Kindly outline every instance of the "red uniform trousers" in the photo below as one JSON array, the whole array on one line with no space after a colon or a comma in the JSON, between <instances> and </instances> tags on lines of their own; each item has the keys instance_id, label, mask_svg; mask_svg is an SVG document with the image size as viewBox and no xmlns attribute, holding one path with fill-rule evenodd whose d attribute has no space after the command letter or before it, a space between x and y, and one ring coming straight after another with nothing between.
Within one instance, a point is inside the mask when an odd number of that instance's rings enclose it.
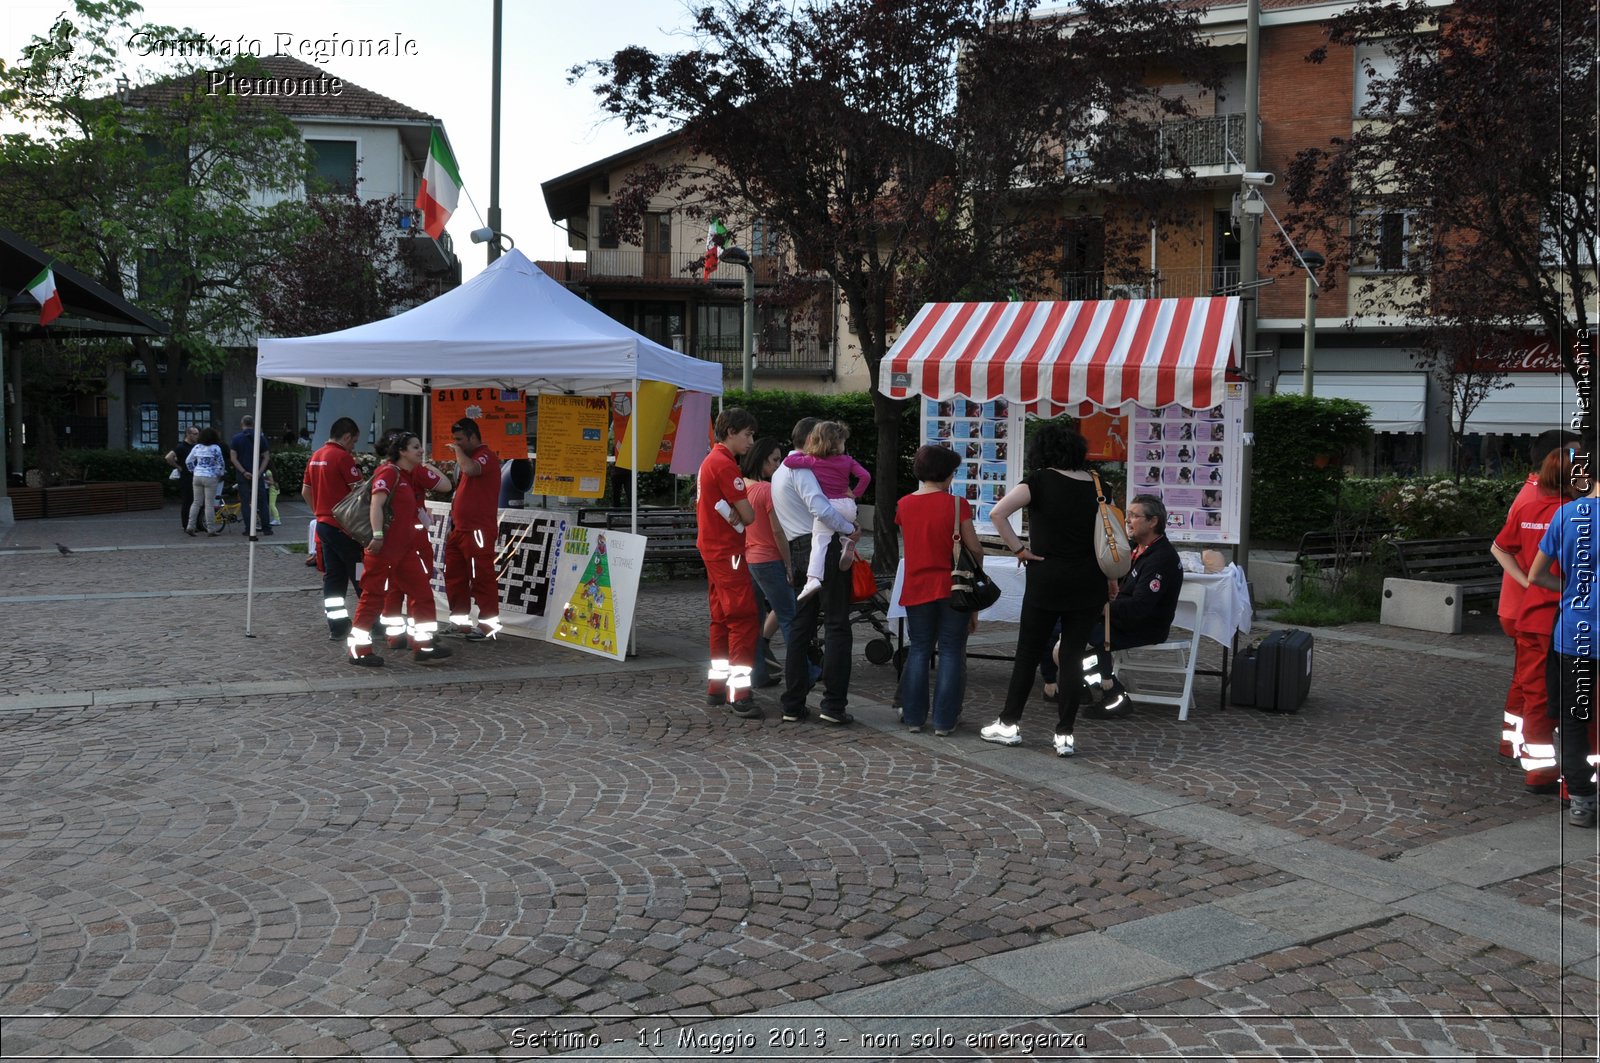
<instances>
[{"instance_id":1,"label":"red uniform trousers","mask_svg":"<svg viewBox=\"0 0 1600 1063\"><path fill-rule=\"evenodd\" d=\"M709 632L711 667L708 677L708 696L726 696L729 702L745 700L749 695L759 630L758 614L752 580L741 556L729 558L703 558L707 573L710 614Z\"/></svg>"},{"instance_id":2,"label":"red uniform trousers","mask_svg":"<svg viewBox=\"0 0 1600 1063\"><path fill-rule=\"evenodd\" d=\"M1516 637L1512 691L1517 700L1515 720L1515 752L1525 772L1525 783L1530 786L1555 783L1560 775L1559 758L1554 742L1555 721L1548 715L1548 692L1545 673L1552 640L1551 633L1518 631ZM1508 728L1512 725L1512 712L1508 710Z\"/></svg>"},{"instance_id":3,"label":"red uniform trousers","mask_svg":"<svg viewBox=\"0 0 1600 1063\"><path fill-rule=\"evenodd\" d=\"M405 602L410 596L392 580L385 600L380 620L385 624L386 634L391 637L398 637L414 631L414 625L419 619L414 605L408 611ZM428 597L430 607L434 607L431 585L434 574L434 558L432 542L426 538L426 532L422 530L420 543L416 552L416 557L422 566L429 584ZM429 621L435 620L435 614L430 612Z\"/></svg>"},{"instance_id":4,"label":"red uniform trousers","mask_svg":"<svg viewBox=\"0 0 1600 1063\"><path fill-rule=\"evenodd\" d=\"M500 611L498 580L496 565L496 533L453 525L445 545L444 560L445 573L444 582L451 621L460 624L467 624L473 604L477 607L479 622L497 619Z\"/></svg>"},{"instance_id":5,"label":"red uniform trousers","mask_svg":"<svg viewBox=\"0 0 1600 1063\"><path fill-rule=\"evenodd\" d=\"M1502 630L1514 643L1514 666L1513 677L1509 687L1503 712L1502 729L1499 744L1499 756L1511 758L1518 756L1516 732L1523 715L1522 709L1525 692L1517 679L1523 672L1524 663L1514 642L1517 638L1516 617L1498 616ZM1543 663L1542 657L1539 665L1542 675Z\"/></svg>"},{"instance_id":6,"label":"red uniform trousers","mask_svg":"<svg viewBox=\"0 0 1600 1063\"><path fill-rule=\"evenodd\" d=\"M363 556L367 566L362 581L362 593L355 613L350 645L353 653L362 657L371 650L371 626L381 618L399 616L399 604L403 600L409 605L411 618L415 625L426 625L427 638L421 638L421 630L413 640L414 645L432 641L432 632L436 624L436 613L429 569L421 557L413 552L393 563L369 553ZM396 603L391 613L388 602Z\"/></svg>"}]
</instances>

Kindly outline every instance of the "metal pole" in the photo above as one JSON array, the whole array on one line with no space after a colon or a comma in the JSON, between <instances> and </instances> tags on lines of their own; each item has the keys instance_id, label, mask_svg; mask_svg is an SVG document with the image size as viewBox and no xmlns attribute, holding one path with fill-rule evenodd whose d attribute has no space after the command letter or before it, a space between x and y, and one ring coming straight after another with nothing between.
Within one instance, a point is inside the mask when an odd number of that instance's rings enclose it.
<instances>
[{"instance_id":1,"label":"metal pole","mask_svg":"<svg viewBox=\"0 0 1600 1063\"><path fill-rule=\"evenodd\" d=\"M255 638L253 630L253 601L254 573L258 536L257 525L264 520L260 513L258 486L263 473L260 463L262 435L261 419L262 415L264 381L258 374L256 387L253 428L252 468L253 475L248 484L241 484L241 511L246 491L250 492L250 518L248 542L247 581L247 611L245 633L246 638Z\"/></svg>"},{"instance_id":2,"label":"metal pole","mask_svg":"<svg viewBox=\"0 0 1600 1063\"><path fill-rule=\"evenodd\" d=\"M1305 284L1305 313L1302 366L1303 385L1302 395L1310 398L1313 394L1313 368L1315 344L1316 302L1316 280L1308 273Z\"/></svg>"},{"instance_id":3,"label":"metal pole","mask_svg":"<svg viewBox=\"0 0 1600 1063\"><path fill-rule=\"evenodd\" d=\"M8 495L5 472L7 468L6 451L6 404L3 383L5 379L5 342L7 330L0 326L0 525L9 524L14 519L12 505Z\"/></svg>"},{"instance_id":4,"label":"metal pole","mask_svg":"<svg viewBox=\"0 0 1600 1063\"><path fill-rule=\"evenodd\" d=\"M747 397L753 389L755 306L755 280L753 263L744 263L744 282L743 389Z\"/></svg>"},{"instance_id":5,"label":"metal pole","mask_svg":"<svg viewBox=\"0 0 1600 1063\"><path fill-rule=\"evenodd\" d=\"M1239 352L1241 369L1248 370L1248 358L1256 348L1258 289L1256 285L1260 216L1241 210L1240 243L1240 283L1243 350ZM1260 47L1260 0L1247 0L1245 109L1244 122L1244 171L1260 170L1258 129L1259 119ZM1251 532L1250 517L1253 471L1252 446L1243 447L1240 500L1241 510L1240 540L1235 553L1235 562L1247 572ZM1253 382L1247 381L1244 387L1243 429L1247 439L1253 438Z\"/></svg>"},{"instance_id":6,"label":"metal pole","mask_svg":"<svg viewBox=\"0 0 1600 1063\"><path fill-rule=\"evenodd\" d=\"M499 234L502 230L500 202L500 144L501 122L502 42L503 0L493 0L491 129L490 192L487 222L496 235L488 242L487 261L492 264L501 254Z\"/></svg>"}]
</instances>

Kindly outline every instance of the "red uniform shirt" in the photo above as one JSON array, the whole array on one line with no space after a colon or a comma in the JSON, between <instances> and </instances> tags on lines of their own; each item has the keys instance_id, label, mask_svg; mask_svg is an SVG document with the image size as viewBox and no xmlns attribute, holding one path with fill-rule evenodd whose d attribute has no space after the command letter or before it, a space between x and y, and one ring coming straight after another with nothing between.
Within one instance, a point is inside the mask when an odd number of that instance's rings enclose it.
<instances>
[{"instance_id":1,"label":"red uniform shirt","mask_svg":"<svg viewBox=\"0 0 1600 1063\"><path fill-rule=\"evenodd\" d=\"M475 476L460 473L453 500L451 512L452 525L470 530L490 531L497 528L501 460L487 445L481 445L466 457L482 469L482 474Z\"/></svg>"},{"instance_id":2,"label":"red uniform shirt","mask_svg":"<svg viewBox=\"0 0 1600 1063\"><path fill-rule=\"evenodd\" d=\"M744 548L744 534L736 529L715 508L717 501L727 501L731 508L735 502L747 500L747 490L736 458L724 444L716 443L698 471L697 524L697 548L705 558L724 559L742 555Z\"/></svg>"},{"instance_id":3,"label":"red uniform shirt","mask_svg":"<svg viewBox=\"0 0 1600 1063\"><path fill-rule=\"evenodd\" d=\"M328 442L313 453L306 467L305 479L311 486L314 516L318 521L336 525L332 509L349 494L350 490L361 483L363 479L353 454L337 443Z\"/></svg>"},{"instance_id":4,"label":"red uniform shirt","mask_svg":"<svg viewBox=\"0 0 1600 1063\"><path fill-rule=\"evenodd\" d=\"M1559 494L1548 494L1535 490L1529 497L1520 497L1510 508L1506 523L1495 539L1495 544L1513 556L1524 572L1530 570L1542 539L1556 510L1565 502ZM1522 631L1550 634L1555 623L1560 594L1531 583L1520 595L1520 610L1516 627Z\"/></svg>"},{"instance_id":5,"label":"red uniform shirt","mask_svg":"<svg viewBox=\"0 0 1600 1063\"><path fill-rule=\"evenodd\" d=\"M393 514L378 553L381 557L392 562L405 558L414 551L419 533L416 528L418 504L414 478L403 473L396 465L385 462L374 473L372 481L372 494L388 493L390 506Z\"/></svg>"},{"instance_id":6,"label":"red uniform shirt","mask_svg":"<svg viewBox=\"0 0 1600 1063\"><path fill-rule=\"evenodd\" d=\"M1501 590L1497 611L1498 617L1509 618L1514 621L1521 615L1524 591L1508 572L1502 576ZM1536 474L1530 474L1512 502L1511 511L1538 497L1538 479ZM1534 554L1530 553L1525 560L1520 562L1525 572L1531 564ZM1536 537L1534 544L1536 549L1538 541Z\"/></svg>"},{"instance_id":7,"label":"red uniform shirt","mask_svg":"<svg viewBox=\"0 0 1600 1063\"><path fill-rule=\"evenodd\" d=\"M901 498L897 506L896 523L900 526L903 544L904 574L899 602L905 606L917 605L948 598L951 592L952 534L956 530L955 513L959 506L961 520L971 520L972 510L966 499L958 499L946 492L914 493Z\"/></svg>"}]
</instances>

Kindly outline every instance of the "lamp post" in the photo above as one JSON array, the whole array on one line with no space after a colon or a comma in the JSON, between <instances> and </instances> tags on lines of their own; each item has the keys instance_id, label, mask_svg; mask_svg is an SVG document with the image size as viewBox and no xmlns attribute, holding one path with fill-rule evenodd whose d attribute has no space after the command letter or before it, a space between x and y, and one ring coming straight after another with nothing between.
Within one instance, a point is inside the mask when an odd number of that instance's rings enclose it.
<instances>
[{"instance_id":1,"label":"lamp post","mask_svg":"<svg viewBox=\"0 0 1600 1063\"><path fill-rule=\"evenodd\" d=\"M1306 271L1304 335L1303 339L1302 394L1306 397L1313 396L1313 365L1315 346L1316 301L1319 285L1314 272L1326 264L1325 256L1313 249L1298 253L1300 264Z\"/></svg>"},{"instance_id":2,"label":"lamp post","mask_svg":"<svg viewBox=\"0 0 1600 1063\"><path fill-rule=\"evenodd\" d=\"M507 234L498 231L491 226L487 226L472 230L469 236L472 243L477 244L488 243L489 259L491 263L496 259L506 250L515 248L514 239Z\"/></svg>"},{"instance_id":3,"label":"lamp post","mask_svg":"<svg viewBox=\"0 0 1600 1063\"><path fill-rule=\"evenodd\" d=\"M743 390L747 396L753 389L755 306L755 280L753 263L748 251L733 245L722 250L720 260L742 266L744 270L743 303L744 316L743 331Z\"/></svg>"}]
</instances>

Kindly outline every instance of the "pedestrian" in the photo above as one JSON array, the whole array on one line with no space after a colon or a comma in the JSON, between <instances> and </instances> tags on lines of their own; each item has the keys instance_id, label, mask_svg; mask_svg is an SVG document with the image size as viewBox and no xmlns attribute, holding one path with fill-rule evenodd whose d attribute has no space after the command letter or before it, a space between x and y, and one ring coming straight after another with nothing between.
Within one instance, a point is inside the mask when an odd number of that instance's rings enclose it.
<instances>
[{"instance_id":1,"label":"pedestrian","mask_svg":"<svg viewBox=\"0 0 1600 1063\"><path fill-rule=\"evenodd\" d=\"M410 639L413 660L422 664L434 664L451 656L451 651L435 644L436 614L429 572L417 549L419 504L413 473L423 464L423 443L414 433L398 432L372 479L370 519L375 532L363 555L365 567L362 590L347 645L352 665L377 668L385 662L373 651L372 625L386 610L386 598L394 588L402 594L413 618ZM393 515L384 531L385 504Z\"/></svg>"},{"instance_id":2,"label":"pedestrian","mask_svg":"<svg viewBox=\"0 0 1600 1063\"><path fill-rule=\"evenodd\" d=\"M784 464L791 468L810 469L827 500L839 517L853 525L857 514L857 500L863 496L871 481L871 474L845 451L849 428L840 422L821 421L814 426L802 449L785 457ZM804 586L797 595L797 600L803 600L819 592L822 586L822 571L833 532L827 521L816 519L812 526L812 547ZM854 562L854 541L842 546L838 564L842 568L849 569Z\"/></svg>"},{"instance_id":3,"label":"pedestrian","mask_svg":"<svg viewBox=\"0 0 1600 1063\"><path fill-rule=\"evenodd\" d=\"M1576 484L1586 495L1561 506L1550 520L1528 573L1528 582L1560 594L1559 610L1552 630L1551 651L1546 662L1547 698L1558 725L1561 772L1570 801L1568 824L1591 829L1596 825L1596 787L1593 762L1596 681L1600 678L1600 645L1595 637L1600 628L1600 597L1595 594L1600 537L1600 480L1591 483L1586 474ZM1552 571L1552 564L1560 566L1560 577Z\"/></svg>"},{"instance_id":4,"label":"pedestrian","mask_svg":"<svg viewBox=\"0 0 1600 1063\"><path fill-rule=\"evenodd\" d=\"M852 591L850 574L841 571L837 562L846 541L853 543L861 536L858 526L841 516L828 500L811 469L780 465L772 479L772 504L788 542L793 571L807 570L813 549L812 528L819 519L833 533L824 552L821 591L798 602L786 647L784 692L781 697L783 721L796 723L809 717L806 699L812 685L809 651L820 623L824 630L820 721L834 725L847 725L854 721L847 709L852 650L852 636L849 617ZM797 449L805 443L819 419L807 417L797 423L791 437Z\"/></svg>"},{"instance_id":5,"label":"pedestrian","mask_svg":"<svg viewBox=\"0 0 1600 1063\"><path fill-rule=\"evenodd\" d=\"M449 493L454 486L448 476L424 457L417 465L406 473L411 482L416 503L412 526L416 533L413 541L417 556L425 572L429 587L429 604L436 609L431 590L435 573L435 548L429 532L433 522L431 513L426 509L426 500L431 493ZM388 646L394 650L415 644L416 612L406 606L409 595L401 585L391 581L382 616ZM438 627L436 623L434 630L437 635Z\"/></svg>"},{"instance_id":6,"label":"pedestrian","mask_svg":"<svg viewBox=\"0 0 1600 1063\"><path fill-rule=\"evenodd\" d=\"M1054 422L1042 425L1027 448L1031 474L999 500L991 510L993 523L1007 546L1026 566L1025 587L1012 673L1000 718L980 731L983 740L1011 746L1022 743L1020 721L1040 662L1051 649L1051 634L1058 621L1061 628L1060 661L1082 661L1091 630L1107 599L1107 581L1100 569L1094 553L1094 523L1098 515L1097 491L1086 466L1087 442L1077 431ZM1052 743L1058 756L1067 757L1077 752L1074 731L1083 687L1080 681L1058 683L1058 718ZM1007 518L1024 507L1029 511L1030 544L1024 547Z\"/></svg>"},{"instance_id":7,"label":"pedestrian","mask_svg":"<svg viewBox=\"0 0 1600 1063\"><path fill-rule=\"evenodd\" d=\"M788 543L774 513L770 480L780 465L784 452L782 444L769 436L756 441L740 462L754 518L745 531L745 563L754 584L761 625L753 674L754 687L763 688L781 683L782 666L772 654L770 639L781 630L787 647L796 607Z\"/></svg>"},{"instance_id":8,"label":"pedestrian","mask_svg":"<svg viewBox=\"0 0 1600 1063\"><path fill-rule=\"evenodd\" d=\"M1535 490L1531 496L1513 504L1489 551L1519 589L1520 609L1510 626L1515 640L1513 686L1517 688L1517 715L1506 720L1514 736L1514 752L1524 772L1524 785L1530 793L1556 793L1559 788L1559 767L1545 681L1545 666L1550 653L1559 595L1546 587L1529 583L1527 574L1556 510L1580 494L1573 482L1571 450L1560 446L1549 453L1537 471Z\"/></svg>"},{"instance_id":9,"label":"pedestrian","mask_svg":"<svg viewBox=\"0 0 1600 1063\"><path fill-rule=\"evenodd\" d=\"M900 691L904 722L911 732L920 732L930 716L936 737L950 735L962 710L968 637L977 627L978 613L957 611L950 605L953 559L952 540L955 536L976 557L982 554L969 503L950 494L950 484L962 459L947 447L923 446L914 455L913 471L919 482L918 490L898 500L896 523L900 527L904 568L900 600L905 609L910 645L901 673ZM937 675L930 698L929 677L937 647Z\"/></svg>"},{"instance_id":10,"label":"pedestrian","mask_svg":"<svg viewBox=\"0 0 1600 1063\"><path fill-rule=\"evenodd\" d=\"M361 546L350 537L334 516L333 509L364 479L354 455L361 433L357 422L349 417L340 417L333 424L327 441L308 460L300 495L311 510L315 521L316 550L321 559L323 578L323 606L331 641L347 640L352 626L349 594L352 587L358 598L362 590L356 576L362 555Z\"/></svg>"},{"instance_id":11,"label":"pedestrian","mask_svg":"<svg viewBox=\"0 0 1600 1063\"><path fill-rule=\"evenodd\" d=\"M189 531L191 510L194 502L194 492L193 473L187 465L188 454L198 442L200 431L198 427L191 425L184 431L182 440L163 457L174 471L173 478L180 481L180 526L187 532Z\"/></svg>"},{"instance_id":12,"label":"pedestrian","mask_svg":"<svg viewBox=\"0 0 1600 1063\"><path fill-rule=\"evenodd\" d=\"M502 629L496 556L499 530L498 505L501 480L501 459L483 440L476 420L465 417L452 424L452 444L457 466L457 487L452 501L450 531L444 548L445 586L452 632L475 641L495 638ZM478 613L475 622L470 612L475 604Z\"/></svg>"},{"instance_id":13,"label":"pedestrian","mask_svg":"<svg viewBox=\"0 0 1600 1063\"><path fill-rule=\"evenodd\" d=\"M196 444L189 450L185 460L185 467L191 474L194 486L194 494L187 517L186 531L191 537L198 533L202 511L208 536L214 537L220 534L215 525L215 514L220 488L226 469L219 435L215 429L209 427L198 433Z\"/></svg>"},{"instance_id":14,"label":"pedestrian","mask_svg":"<svg viewBox=\"0 0 1600 1063\"><path fill-rule=\"evenodd\" d=\"M237 476L241 505L241 513L245 526L243 534L250 536L259 530L260 534L270 536L274 533L264 514L266 502L266 487L264 478L256 476L255 455L256 442L259 438L261 468L265 469L270 459L270 444L264 435L254 431L254 417L247 415L241 419L241 431L230 439L231 462ZM259 517L261 526L257 529L256 522Z\"/></svg>"},{"instance_id":15,"label":"pedestrian","mask_svg":"<svg viewBox=\"0 0 1600 1063\"><path fill-rule=\"evenodd\" d=\"M745 549L745 530L754 518L739 460L754 445L757 422L753 415L740 408L728 408L718 415L713 430L716 442L699 469L697 479L697 547L706 568L708 581L710 662L707 689L707 705L726 705L735 716L754 720L763 716L750 693L758 632L758 617L751 577L743 569Z\"/></svg>"}]
</instances>

